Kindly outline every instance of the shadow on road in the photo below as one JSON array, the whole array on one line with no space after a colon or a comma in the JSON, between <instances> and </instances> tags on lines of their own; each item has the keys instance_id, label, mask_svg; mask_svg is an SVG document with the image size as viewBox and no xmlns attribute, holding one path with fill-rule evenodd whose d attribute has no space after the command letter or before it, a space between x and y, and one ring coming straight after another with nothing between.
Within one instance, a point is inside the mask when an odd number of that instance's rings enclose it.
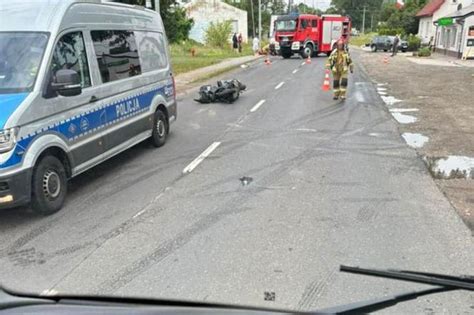
<instances>
[{"instance_id":1,"label":"shadow on road","mask_svg":"<svg viewBox=\"0 0 474 315\"><path fill-rule=\"evenodd\" d=\"M144 141L85 172L70 180L68 184L68 193L65 205L62 210L57 213L50 216L44 216L33 213L30 207L26 206L9 209L0 210L0 231L4 232L7 230L14 229L22 225L31 224L45 220L58 219L67 213L68 208L75 208L74 205L79 205L94 192L102 186L111 184L114 180L113 176L122 168L127 168L131 165L141 165L136 160L144 156L151 151L157 149L150 145L148 141ZM168 140L173 140L173 133L170 133Z\"/></svg>"}]
</instances>

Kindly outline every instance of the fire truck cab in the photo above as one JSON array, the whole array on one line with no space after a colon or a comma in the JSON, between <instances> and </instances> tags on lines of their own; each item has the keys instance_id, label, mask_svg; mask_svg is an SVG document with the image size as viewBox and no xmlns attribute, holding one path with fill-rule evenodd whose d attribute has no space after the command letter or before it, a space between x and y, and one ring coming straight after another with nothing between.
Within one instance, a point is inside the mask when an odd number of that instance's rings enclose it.
<instances>
[{"instance_id":1,"label":"fire truck cab","mask_svg":"<svg viewBox=\"0 0 474 315\"><path fill-rule=\"evenodd\" d=\"M351 31L351 21L349 17L338 15L322 15L322 16L303 14L292 14L278 17L275 22L275 36L276 48L284 58L289 58L294 54L299 54L304 58L308 58L308 56L316 56L321 53L325 53L329 55L334 48L337 41L341 39L348 43Z\"/></svg>"}]
</instances>

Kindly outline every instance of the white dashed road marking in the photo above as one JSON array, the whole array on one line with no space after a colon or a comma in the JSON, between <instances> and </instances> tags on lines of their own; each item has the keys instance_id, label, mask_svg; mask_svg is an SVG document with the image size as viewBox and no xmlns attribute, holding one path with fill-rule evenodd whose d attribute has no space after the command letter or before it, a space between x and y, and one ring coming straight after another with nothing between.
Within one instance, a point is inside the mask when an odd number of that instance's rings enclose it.
<instances>
[{"instance_id":1,"label":"white dashed road marking","mask_svg":"<svg viewBox=\"0 0 474 315\"><path fill-rule=\"evenodd\" d=\"M186 173L190 173L207 157L222 143L220 142L214 142L202 153L194 160L187 166L183 169L183 173L186 174Z\"/></svg>"},{"instance_id":2,"label":"white dashed road marking","mask_svg":"<svg viewBox=\"0 0 474 315\"><path fill-rule=\"evenodd\" d=\"M250 112L254 112L258 110L260 106L264 104L266 100L260 100L258 103L251 108Z\"/></svg>"},{"instance_id":3,"label":"white dashed road marking","mask_svg":"<svg viewBox=\"0 0 474 315\"><path fill-rule=\"evenodd\" d=\"M282 87L285 83L284 81L282 82L281 82L275 87L275 91L276 90Z\"/></svg>"},{"instance_id":4,"label":"white dashed road marking","mask_svg":"<svg viewBox=\"0 0 474 315\"><path fill-rule=\"evenodd\" d=\"M304 62L301 64L302 66L306 64L306 62Z\"/></svg>"},{"instance_id":5,"label":"white dashed road marking","mask_svg":"<svg viewBox=\"0 0 474 315\"><path fill-rule=\"evenodd\" d=\"M298 72L298 69L295 69L295 71L294 69L292 73L294 74Z\"/></svg>"}]
</instances>

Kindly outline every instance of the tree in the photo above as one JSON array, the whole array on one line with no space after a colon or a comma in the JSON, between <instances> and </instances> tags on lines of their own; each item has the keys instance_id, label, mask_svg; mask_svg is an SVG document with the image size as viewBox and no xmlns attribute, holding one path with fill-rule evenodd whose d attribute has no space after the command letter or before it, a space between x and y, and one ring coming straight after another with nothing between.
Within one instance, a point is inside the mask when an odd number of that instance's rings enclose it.
<instances>
[{"instance_id":1,"label":"tree","mask_svg":"<svg viewBox=\"0 0 474 315\"><path fill-rule=\"evenodd\" d=\"M403 29L406 34L417 34L418 30L419 22L416 16L416 14L424 7L428 0L407 0L404 7L400 9L395 8L392 4L384 4L381 14L381 19L385 21L384 26L389 29Z\"/></svg>"},{"instance_id":2,"label":"tree","mask_svg":"<svg viewBox=\"0 0 474 315\"><path fill-rule=\"evenodd\" d=\"M383 0L332 0L331 3L332 8L330 12L325 13L348 15L351 17L353 26L361 30L363 23L364 9L365 7L365 18L366 16L365 25L366 27L369 26L372 21L372 16L375 24L379 21L379 16L380 10L382 6Z\"/></svg>"},{"instance_id":3,"label":"tree","mask_svg":"<svg viewBox=\"0 0 474 315\"><path fill-rule=\"evenodd\" d=\"M270 29L270 23L272 15L279 15L286 14L286 10L287 6L284 0L261 0L262 8L261 7L262 19L262 34L268 34ZM255 36L258 32L258 0L242 0L238 3L233 0L223 0L227 3L240 9L244 10L248 12L248 35Z\"/></svg>"},{"instance_id":4,"label":"tree","mask_svg":"<svg viewBox=\"0 0 474 315\"><path fill-rule=\"evenodd\" d=\"M207 44L211 46L223 48L228 44L228 40L230 35L232 31L232 26L231 21L226 21L219 23L215 23L211 22L205 32L205 39Z\"/></svg>"},{"instance_id":5,"label":"tree","mask_svg":"<svg viewBox=\"0 0 474 315\"><path fill-rule=\"evenodd\" d=\"M187 17L184 9L178 6L176 0L160 0L160 12L168 39L171 43L186 40L188 36L193 24L193 20ZM145 0L115 0L115 2L120 2L129 4L145 6Z\"/></svg>"},{"instance_id":6,"label":"tree","mask_svg":"<svg viewBox=\"0 0 474 315\"><path fill-rule=\"evenodd\" d=\"M366 13L366 21L365 25L368 26L372 18L375 26L381 23L386 27L393 29L401 28L408 34L416 34L418 31L418 21L416 17L417 12L430 0L405 0L405 4L400 10L395 6L396 0L331 0L332 9L331 7L332 12L326 12L329 13L337 13L351 16L354 27L360 28L362 24L364 8Z\"/></svg>"},{"instance_id":7,"label":"tree","mask_svg":"<svg viewBox=\"0 0 474 315\"><path fill-rule=\"evenodd\" d=\"M320 15L324 13L319 9L314 8L309 6L304 3L300 3L297 5L297 9L299 13L311 14Z\"/></svg>"},{"instance_id":8,"label":"tree","mask_svg":"<svg viewBox=\"0 0 474 315\"><path fill-rule=\"evenodd\" d=\"M160 6L160 12L164 11L167 13L161 13L166 32L168 39L171 43L182 41L187 39L190 31L193 25L193 19L187 18L186 13L184 8L174 6L170 9L164 10Z\"/></svg>"}]
</instances>

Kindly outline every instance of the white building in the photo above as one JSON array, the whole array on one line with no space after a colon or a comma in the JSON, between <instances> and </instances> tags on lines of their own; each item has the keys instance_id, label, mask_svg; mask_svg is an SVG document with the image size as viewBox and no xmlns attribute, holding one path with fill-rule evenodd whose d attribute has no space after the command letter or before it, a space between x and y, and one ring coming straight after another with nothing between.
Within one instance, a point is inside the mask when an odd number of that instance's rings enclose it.
<instances>
[{"instance_id":1,"label":"white building","mask_svg":"<svg viewBox=\"0 0 474 315\"><path fill-rule=\"evenodd\" d=\"M205 43L205 31L211 22L216 23L218 22L231 21L233 30L232 33L242 34L243 40L245 43L248 41L247 12L225 3L220 0L192 0L184 5L187 15L194 20L194 24L189 34L189 38L201 43ZM231 38L231 34L229 34L229 39Z\"/></svg>"},{"instance_id":2,"label":"white building","mask_svg":"<svg viewBox=\"0 0 474 315\"><path fill-rule=\"evenodd\" d=\"M474 41L474 0L432 0L416 15L420 18L419 23L419 35L423 43L430 43L436 52L457 57L465 57L466 54L470 54L474 47L471 46Z\"/></svg>"}]
</instances>

